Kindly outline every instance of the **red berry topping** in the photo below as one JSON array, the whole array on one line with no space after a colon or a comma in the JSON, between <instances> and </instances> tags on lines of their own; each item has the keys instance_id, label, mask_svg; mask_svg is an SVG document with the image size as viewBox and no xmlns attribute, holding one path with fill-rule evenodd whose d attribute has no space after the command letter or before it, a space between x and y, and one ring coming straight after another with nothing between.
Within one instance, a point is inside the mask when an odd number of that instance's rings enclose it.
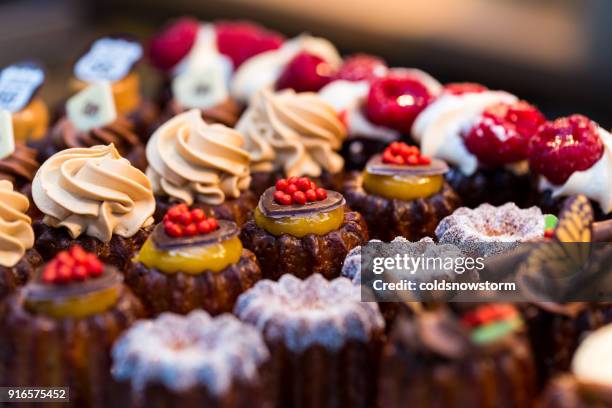
<instances>
[{"instance_id":1,"label":"red berry topping","mask_svg":"<svg viewBox=\"0 0 612 408\"><path fill-rule=\"evenodd\" d=\"M497 167L527 159L529 140L536 134L538 129L546 120L539 110L526 102L521 101L511 105L505 104L496 104L486 109L482 116L464 137L467 149L476 156L480 162L488 166Z\"/></svg>"},{"instance_id":2,"label":"red berry topping","mask_svg":"<svg viewBox=\"0 0 612 408\"><path fill-rule=\"evenodd\" d=\"M277 49L283 44L284 39L280 34L267 30L260 26L246 22L222 22L215 25L217 41L217 45L219 52L228 56L233 62L235 70L246 60L256 55L266 51Z\"/></svg>"},{"instance_id":3,"label":"red berry topping","mask_svg":"<svg viewBox=\"0 0 612 408\"><path fill-rule=\"evenodd\" d=\"M316 92L332 80L333 69L325 60L318 56L305 52L299 52L287 65L276 82L276 89L281 89L290 88L298 92Z\"/></svg>"},{"instance_id":4,"label":"red berry topping","mask_svg":"<svg viewBox=\"0 0 612 408\"><path fill-rule=\"evenodd\" d=\"M351 56L344 60L343 64L334 77L334 79L351 81L361 81L363 80L372 81L385 75L387 71L387 67L384 61L377 57L365 54L356 54L358 55Z\"/></svg>"},{"instance_id":5,"label":"red berry topping","mask_svg":"<svg viewBox=\"0 0 612 408\"><path fill-rule=\"evenodd\" d=\"M192 210L185 204L181 204L173 206L169 209L163 219L164 232L171 237L177 238L184 237L188 237L205 234L215 230L218 226L217 220L212 217L207 217L203 210L198 208Z\"/></svg>"},{"instance_id":6,"label":"red berry topping","mask_svg":"<svg viewBox=\"0 0 612 408\"><path fill-rule=\"evenodd\" d=\"M281 205L290 205L294 204L299 205L303 205L309 202L321 201L327 199L327 193L325 189L317 187L315 183L307 177L292 177L288 179L282 179L277 181L273 197L275 202Z\"/></svg>"},{"instance_id":7,"label":"red berry topping","mask_svg":"<svg viewBox=\"0 0 612 408\"><path fill-rule=\"evenodd\" d=\"M491 323L508 320L518 317L518 312L514 306L506 304L488 304L476 308L463 315L462 320L463 324L471 328L477 327Z\"/></svg>"},{"instance_id":8,"label":"red berry topping","mask_svg":"<svg viewBox=\"0 0 612 408\"><path fill-rule=\"evenodd\" d=\"M60 252L50 263L45 266L42 273L42 282L49 284L56 284L71 283L81 281L100 276L104 270L104 266L100 261L95 254L86 252L79 246L73 246L68 250Z\"/></svg>"},{"instance_id":9,"label":"red berry topping","mask_svg":"<svg viewBox=\"0 0 612 408\"><path fill-rule=\"evenodd\" d=\"M602 157L604 149L603 143L599 135L599 127L596 123L581 115L571 115L573 116L557 119L552 122L548 122L541 126L537 134L529 142L529 162L532 169L547 178L551 183L559 185L564 183L574 172L586 170L592 166Z\"/></svg>"},{"instance_id":10,"label":"red berry topping","mask_svg":"<svg viewBox=\"0 0 612 408\"><path fill-rule=\"evenodd\" d=\"M477 83L463 82L465 83L450 83L445 85L443 92L448 93L455 95L460 95L468 93L480 93L485 91L488 89L485 86Z\"/></svg>"},{"instance_id":11,"label":"red berry topping","mask_svg":"<svg viewBox=\"0 0 612 408\"><path fill-rule=\"evenodd\" d=\"M149 44L148 54L152 64L159 69L166 71L171 69L186 56L194 45L199 27L198 20L186 17L180 19L172 24L165 27L163 31L152 38Z\"/></svg>"},{"instance_id":12,"label":"red berry topping","mask_svg":"<svg viewBox=\"0 0 612 408\"><path fill-rule=\"evenodd\" d=\"M432 96L425 85L414 77L406 74L395 72L374 81L371 85L367 100L366 111L367 116L373 123L395 129L408 135L412 125L416 117L432 100Z\"/></svg>"},{"instance_id":13,"label":"red berry topping","mask_svg":"<svg viewBox=\"0 0 612 408\"><path fill-rule=\"evenodd\" d=\"M403 142L393 142L383 151L382 158L383 163L397 165L427 165L431 163L431 159L429 157L421 155L419 148L415 146L411 146Z\"/></svg>"}]
</instances>

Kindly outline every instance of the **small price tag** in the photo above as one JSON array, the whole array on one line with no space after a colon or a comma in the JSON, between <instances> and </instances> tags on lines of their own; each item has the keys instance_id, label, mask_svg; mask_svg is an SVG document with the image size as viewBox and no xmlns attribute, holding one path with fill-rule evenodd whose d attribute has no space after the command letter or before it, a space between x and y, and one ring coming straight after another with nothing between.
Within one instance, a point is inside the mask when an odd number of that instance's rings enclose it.
<instances>
[{"instance_id":1,"label":"small price tag","mask_svg":"<svg viewBox=\"0 0 612 408\"><path fill-rule=\"evenodd\" d=\"M74 70L75 76L82 81L88 82L109 81L114 82L120 80L128 75L133 66L139 61L143 54L143 50L141 44L137 42L119 38L103 38L96 41L87 53L80 58L75 65Z\"/></svg>"},{"instance_id":2,"label":"small price tag","mask_svg":"<svg viewBox=\"0 0 612 408\"><path fill-rule=\"evenodd\" d=\"M12 115L9 111L5 110L0 110L0 160L5 158L9 156L14 153L15 149L14 132L13 133Z\"/></svg>"},{"instance_id":3,"label":"small price tag","mask_svg":"<svg viewBox=\"0 0 612 408\"><path fill-rule=\"evenodd\" d=\"M42 68L35 64L23 63L25 64L17 64L9 66L2 70L0 74L0 109L6 110L10 112L17 112L23 109L30 101L34 94L44 82L44 72Z\"/></svg>"},{"instance_id":4,"label":"small price tag","mask_svg":"<svg viewBox=\"0 0 612 408\"><path fill-rule=\"evenodd\" d=\"M184 72L178 75L173 81L172 86L173 94L181 106L188 108L195 108L204 109L212 107L219 103L223 102L228 96L227 83L222 71L218 68L211 64L202 65L198 64L190 67Z\"/></svg>"},{"instance_id":5,"label":"small price tag","mask_svg":"<svg viewBox=\"0 0 612 408\"><path fill-rule=\"evenodd\" d=\"M117 116L116 108L114 102L111 86L109 82L99 82L84 89L72 97L67 102L66 107L67 115L71 122L79 129L85 131L111 123L116 120Z\"/></svg>"}]
</instances>

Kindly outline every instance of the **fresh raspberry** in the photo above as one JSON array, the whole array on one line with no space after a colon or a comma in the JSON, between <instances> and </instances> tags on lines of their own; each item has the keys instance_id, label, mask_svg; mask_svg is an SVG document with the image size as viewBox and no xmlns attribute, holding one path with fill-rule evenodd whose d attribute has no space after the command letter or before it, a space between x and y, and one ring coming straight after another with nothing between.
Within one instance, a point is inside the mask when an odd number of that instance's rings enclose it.
<instances>
[{"instance_id":1,"label":"fresh raspberry","mask_svg":"<svg viewBox=\"0 0 612 408\"><path fill-rule=\"evenodd\" d=\"M289 62L281 74L276 83L276 89L280 90L290 88L298 92L316 92L332 80L333 70L331 66L323 59L316 55L305 52L300 52Z\"/></svg>"},{"instance_id":2,"label":"fresh raspberry","mask_svg":"<svg viewBox=\"0 0 612 408\"><path fill-rule=\"evenodd\" d=\"M536 172L544 176L553 184L561 185L576 171L586 170L592 166L602 157L604 150L603 143L599 135L599 125L584 116L575 114L571 116L557 119L552 122L548 122L541 126L537 134L530 140L528 153L530 166Z\"/></svg>"},{"instance_id":3,"label":"fresh raspberry","mask_svg":"<svg viewBox=\"0 0 612 408\"><path fill-rule=\"evenodd\" d=\"M464 142L468 150L477 157L482 164L493 167L499 167L504 165L518 162L527 158L528 144L537 131L539 126L545 122L543 115L535 107L523 101L512 104L496 104L486 109L482 116L468 132L464 134Z\"/></svg>"},{"instance_id":4,"label":"fresh raspberry","mask_svg":"<svg viewBox=\"0 0 612 408\"><path fill-rule=\"evenodd\" d=\"M462 95L468 93L480 93L485 91L488 89L485 86L477 83L464 82L462 83L450 83L445 85L443 92L446 93L456 95Z\"/></svg>"},{"instance_id":5,"label":"fresh raspberry","mask_svg":"<svg viewBox=\"0 0 612 408\"><path fill-rule=\"evenodd\" d=\"M282 45L284 38L279 34L265 29L261 26L246 22L222 22L215 25L217 44L219 52L228 56L233 62L235 70L246 60L256 55L266 51L277 49Z\"/></svg>"},{"instance_id":6,"label":"fresh raspberry","mask_svg":"<svg viewBox=\"0 0 612 408\"><path fill-rule=\"evenodd\" d=\"M162 32L156 35L150 40L148 52L149 58L152 64L160 70L167 71L171 69L186 56L194 45L199 27L198 21L192 18L185 17L165 27Z\"/></svg>"},{"instance_id":7,"label":"fresh raspberry","mask_svg":"<svg viewBox=\"0 0 612 408\"><path fill-rule=\"evenodd\" d=\"M375 80L371 85L367 100L366 111L367 116L373 123L395 129L409 135L412 124L417 116L432 100L432 96L425 85L412 76L401 73L391 73L386 76Z\"/></svg>"},{"instance_id":8,"label":"fresh raspberry","mask_svg":"<svg viewBox=\"0 0 612 408\"><path fill-rule=\"evenodd\" d=\"M345 59L338 72L335 74L334 79L352 81L361 81L363 80L372 81L385 75L387 71L387 66L381 58L365 54L356 54Z\"/></svg>"}]
</instances>

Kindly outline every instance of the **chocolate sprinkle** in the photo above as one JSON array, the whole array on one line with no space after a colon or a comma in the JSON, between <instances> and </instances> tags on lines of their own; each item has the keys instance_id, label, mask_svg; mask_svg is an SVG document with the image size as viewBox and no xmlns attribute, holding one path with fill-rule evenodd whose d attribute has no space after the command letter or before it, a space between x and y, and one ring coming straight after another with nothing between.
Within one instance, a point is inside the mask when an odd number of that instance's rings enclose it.
<instances>
[{"instance_id":1,"label":"chocolate sprinkle","mask_svg":"<svg viewBox=\"0 0 612 408\"><path fill-rule=\"evenodd\" d=\"M270 187L262 194L258 207L264 216L272 218L280 218L296 216L302 216L314 213L329 212L345 205L345 199L340 193L333 191L327 189L327 198L321 201L309 202L303 205L298 204L288 205L281 205L275 202L274 197L275 187Z\"/></svg>"},{"instance_id":2,"label":"chocolate sprinkle","mask_svg":"<svg viewBox=\"0 0 612 408\"><path fill-rule=\"evenodd\" d=\"M183 247L211 245L225 241L238 235L239 231L237 225L233 222L225 220L218 220L219 227L210 233L187 237L188 236L175 238L168 235L165 231L163 223L158 224L152 233L151 237L156 248L160 250L169 250Z\"/></svg>"},{"instance_id":3,"label":"chocolate sprinkle","mask_svg":"<svg viewBox=\"0 0 612 408\"><path fill-rule=\"evenodd\" d=\"M366 166L367 173L378 175L387 175L391 176L395 175L408 176L425 176L442 175L449 171L448 165L443 161L434 158L429 165L397 165L384 163L382 160L382 155L379 154L372 157L368 162Z\"/></svg>"}]
</instances>

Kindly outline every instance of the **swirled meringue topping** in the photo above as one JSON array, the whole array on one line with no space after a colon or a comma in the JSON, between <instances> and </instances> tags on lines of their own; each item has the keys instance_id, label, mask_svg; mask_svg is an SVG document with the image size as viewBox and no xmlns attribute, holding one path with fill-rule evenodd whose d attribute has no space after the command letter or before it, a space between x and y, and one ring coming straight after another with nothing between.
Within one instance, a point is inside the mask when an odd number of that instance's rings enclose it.
<instances>
[{"instance_id":1,"label":"swirled meringue topping","mask_svg":"<svg viewBox=\"0 0 612 408\"><path fill-rule=\"evenodd\" d=\"M468 176L472 175L478 168L478 158L467 150L461 135L463 129L469 129L485 110L489 106L499 103L511 104L519 100L513 95L500 91L485 91L477 93L467 93L459 95L444 94L426 108L419 114L412 127L412 136L420 144L423 154L441 159L459 168L462 173Z\"/></svg>"},{"instance_id":2,"label":"swirled meringue topping","mask_svg":"<svg viewBox=\"0 0 612 408\"><path fill-rule=\"evenodd\" d=\"M27 197L13 190L13 184L5 180L0 180L0 266L9 267L15 266L21 259L24 255L26 250L32 248L34 241L34 234L31 224L31 219L26 214L29 207L29 201Z\"/></svg>"},{"instance_id":3,"label":"swirled meringue topping","mask_svg":"<svg viewBox=\"0 0 612 408\"><path fill-rule=\"evenodd\" d=\"M246 137L246 148L251 155L251 171L269 171L282 169L287 177L298 176L319 177L324 169L330 173L338 173L344 167L344 159L336 152L341 146L342 142L346 137L346 130L338 118L334 108L326 103L316 93L295 93L292 89L275 93L268 89L262 89L253 100L250 106L238 122L236 129Z\"/></svg>"},{"instance_id":4,"label":"swirled meringue topping","mask_svg":"<svg viewBox=\"0 0 612 408\"><path fill-rule=\"evenodd\" d=\"M146 173L152 182L155 193L172 197L190 205L195 201L203 202L212 205L219 205L229 198L238 198L243 190L248 189L250 182L249 153L243 149L244 139L240 133L228 127L218 124L209 125L203 121L199 110L195 109L176 116L160 127L153 135L147 145L147 158L150 163Z\"/></svg>"},{"instance_id":5,"label":"swirled meringue topping","mask_svg":"<svg viewBox=\"0 0 612 408\"><path fill-rule=\"evenodd\" d=\"M599 135L603 143L604 149L603 156L588 169L583 171L576 171L560 186L554 185L542 177L540 184L540 190L544 190L551 189L553 197L582 194L595 201L599 204L601 209L604 214L612 213L612 135L607 131L599 127Z\"/></svg>"},{"instance_id":6,"label":"swirled meringue topping","mask_svg":"<svg viewBox=\"0 0 612 408\"><path fill-rule=\"evenodd\" d=\"M128 160L122 158L114 146L111 144L107 146L96 146L89 148L75 148L62 151L49 158L41 167L34 179L32 189L33 198L36 205L45 215L43 222L54 228L65 227L74 239L84 233L105 242L109 242L114 234L124 237L132 237L142 228L153 223L152 215L155 209L155 200L150 182L142 172L131 165Z\"/></svg>"},{"instance_id":7,"label":"swirled meringue topping","mask_svg":"<svg viewBox=\"0 0 612 408\"><path fill-rule=\"evenodd\" d=\"M278 49L264 52L249 59L238 68L232 80L230 87L231 95L242 103L248 103L260 89L273 85L280 76L286 65L299 53L304 51L320 57L334 68L338 68L343 60L332 43L325 39L306 35L302 35L284 43L284 45Z\"/></svg>"}]
</instances>

